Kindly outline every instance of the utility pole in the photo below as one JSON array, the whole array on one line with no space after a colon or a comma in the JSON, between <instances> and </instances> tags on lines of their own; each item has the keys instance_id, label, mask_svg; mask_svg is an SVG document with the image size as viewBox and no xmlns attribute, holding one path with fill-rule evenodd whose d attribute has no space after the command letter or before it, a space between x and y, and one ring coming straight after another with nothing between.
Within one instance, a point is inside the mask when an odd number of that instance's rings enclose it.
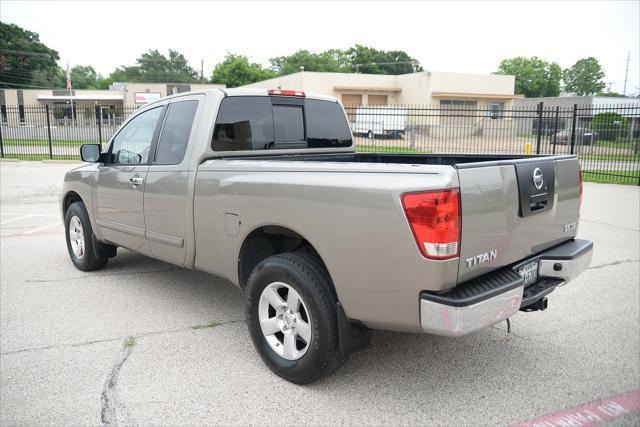
<instances>
[{"instance_id":1,"label":"utility pole","mask_svg":"<svg viewBox=\"0 0 640 427\"><path fill-rule=\"evenodd\" d=\"M203 59L201 59L201 67L200 80L203 81Z\"/></svg>"},{"instance_id":2,"label":"utility pole","mask_svg":"<svg viewBox=\"0 0 640 427\"><path fill-rule=\"evenodd\" d=\"M624 82L623 95L626 96L626 90L627 82L628 72L630 57L630 51L628 51L628 53L626 63L625 77Z\"/></svg>"}]
</instances>

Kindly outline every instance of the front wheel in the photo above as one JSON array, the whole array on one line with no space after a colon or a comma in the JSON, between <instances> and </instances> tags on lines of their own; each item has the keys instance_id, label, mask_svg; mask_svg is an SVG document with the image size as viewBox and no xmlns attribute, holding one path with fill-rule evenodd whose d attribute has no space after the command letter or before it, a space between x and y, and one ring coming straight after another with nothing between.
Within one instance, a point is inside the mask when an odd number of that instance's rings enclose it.
<instances>
[{"instance_id":1,"label":"front wheel","mask_svg":"<svg viewBox=\"0 0 640 427\"><path fill-rule=\"evenodd\" d=\"M65 233L67 246L70 257L75 267L82 271L90 271L102 269L108 262L108 257L96 255L93 243L93 232L86 208L82 202L74 202L68 208L65 215Z\"/></svg>"},{"instance_id":2,"label":"front wheel","mask_svg":"<svg viewBox=\"0 0 640 427\"><path fill-rule=\"evenodd\" d=\"M300 384L310 383L333 372L345 361L346 357L339 351L336 300L332 293L329 275L317 258L309 254L296 252L274 255L264 260L255 268L248 281L246 315L248 328L255 347L263 360L273 372L289 381Z\"/></svg>"}]
</instances>

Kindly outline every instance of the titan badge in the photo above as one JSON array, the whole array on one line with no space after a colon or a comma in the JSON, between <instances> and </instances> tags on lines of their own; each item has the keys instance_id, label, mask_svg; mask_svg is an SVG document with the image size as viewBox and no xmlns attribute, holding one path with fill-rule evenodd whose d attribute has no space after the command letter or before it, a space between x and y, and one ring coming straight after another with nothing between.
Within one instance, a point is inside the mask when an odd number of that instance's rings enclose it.
<instances>
[{"instance_id":1,"label":"titan badge","mask_svg":"<svg viewBox=\"0 0 640 427\"><path fill-rule=\"evenodd\" d=\"M497 258L497 250L490 250L490 251L482 253L473 257L465 259L467 268L475 266L482 263L494 260Z\"/></svg>"}]
</instances>

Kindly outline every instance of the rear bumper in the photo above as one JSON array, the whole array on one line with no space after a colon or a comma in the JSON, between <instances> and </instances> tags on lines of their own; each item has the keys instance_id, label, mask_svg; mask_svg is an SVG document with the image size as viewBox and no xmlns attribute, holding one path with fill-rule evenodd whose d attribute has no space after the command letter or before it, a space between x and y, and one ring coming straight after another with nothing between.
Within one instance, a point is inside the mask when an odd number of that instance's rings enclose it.
<instances>
[{"instance_id":1,"label":"rear bumper","mask_svg":"<svg viewBox=\"0 0 640 427\"><path fill-rule=\"evenodd\" d=\"M511 316L520 310L552 292L556 287L568 283L588 267L592 257L593 243L589 241L574 239L516 264L468 281L445 293L422 292L420 296L420 321L422 330L427 333L446 336L460 336L486 328ZM516 272L517 266L539 260L539 280L525 289L523 278Z\"/></svg>"}]
</instances>

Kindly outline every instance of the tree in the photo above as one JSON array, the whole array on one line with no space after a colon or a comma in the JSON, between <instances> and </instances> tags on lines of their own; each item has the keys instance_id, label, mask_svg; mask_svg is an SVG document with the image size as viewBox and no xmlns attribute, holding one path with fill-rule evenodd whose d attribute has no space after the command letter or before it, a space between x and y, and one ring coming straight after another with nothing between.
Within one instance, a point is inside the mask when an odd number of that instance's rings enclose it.
<instances>
[{"instance_id":1,"label":"tree","mask_svg":"<svg viewBox=\"0 0 640 427\"><path fill-rule=\"evenodd\" d=\"M276 57L269 60L273 69L280 75L285 75L294 73L300 71L300 67L303 66L305 71L331 72L352 72L352 68L344 51L337 49L331 49L317 54L304 50L299 50L291 55Z\"/></svg>"},{"instance_id":2,"label":"tree","mask_svg":"<svg viewBox=\"0 0 640 427\"><path fill-rule=\"evenodd\" d=\"M58 65L59 55L57 51L48 47L40 41L37 33L26 30L14 24L7 24L0 22L0 87L11 88L52 87L59 84L61 71Z\"/></svg>"},{"instance_id":3,"label":"tree","mask_svg":"<svg viewBox=\"0 0 640 427\"><path fill-rule=\"evenodd\" d=\"M496 74L515 75L515 92L518 94L523 94L528 97L558 96L560 91L560 83L562 72L560 66L554 62L548 62L535 56L530 58L524 57L518 57L502 60L499 65L498 70Z\"/></svg>"},{"instance_id":4,"label":"tree","mask_svg":"<svg viewBox=\"0 0 640 427\"><path fill-rule=\"evenodd\" d=\"M612 112L603 112L605 113L600 113L594 116L591 123L591 130L596 132L598 136L598 139L613 141L626 138L629 133L629 128L628 119L618 113Z\"/></svg>"},{"instance_id":5,"label":"tree","mask_svg":"<svg viewBox=\"0 0 640 427\"><path fill-rule=\"evenodd\" d=\"M345 52L354 72L374 74L390 74L395 75L412 73L423 70L418 61L410 56L404 51L384 51L356 44L356 45Z\"/></svg>"},{"instance_id":6,"label":"tree","mask_svg":"<svg viewBox=\"0 0 640 427\"><path fill-rule=\"evenodd\" d=\"M170 49L168 58L157 50L150 50L140 56L136 61L136 65L130 66L123 66L116 69L109 77L112 81L131 82L142 82L151 83L156 82L189 83L197 81L197 72L188 63L184 55L177 51Z\"/></svg>"},{"instance_id":7,"label":"tree","mask_svg":"<svg viewBox=\"0 0 640 427\"><path fill-rule=\"evenodd\" d=\"M277 74L272 70L263 68L259 63L250 63L246 56L227 53L223 61L215 66L211 79L212 83L224 84L230 88L236 87L272 78Z\"/></svg>"},{"instance_id":8,"label":"tree","mask_svg":"<svg viewBox=\"0 0 640 427\"><path fill-rule=\"evenodd\" d=\"M620 93L614 92L601 92L597 94L597 96L608 97L625 97L625 95Z\"/></svg>"},{"instance_id":9,"label":"tree","mask_svg":"<svg viewBox=\"0 0 640 427\"><path fill-rule=\"evenodd\" d=\"M563 71L563 78L566 91L575 93L580 96L596 94L602 91L606 85L603 79L605 74L596 58L592 57L587 57L579 60L571 67Z\"/></svg>"},{"instance_id":10,"label":"tree","mask_svg":"<svg viewBox=\"0 0 640 427\"><path fill-rule=\"evenodd\" d=\"M403 51L384 51L360 45L356 45L346 50L331 49L318 53L313 53L306 50L300 50L290 55L271 58L270 62L274 70L280 75L290 74L300 71L300 67L304 66L304 71L333 72L383 74L405 74L423 70L418 61Z\"/></svg>"},{"instance_id":11,"label":"tree","mask_svg":"<svg viewBox=\"0 0 640 427\"><path fill-rule=\"evenodd\" d=\"M102 89L104 86L102 82L103 78L91 65L76 65L71 68L71 77L73 89ZM62 86L66 85L66 75L62 75Z\"/></svg>"}]
</instances>

